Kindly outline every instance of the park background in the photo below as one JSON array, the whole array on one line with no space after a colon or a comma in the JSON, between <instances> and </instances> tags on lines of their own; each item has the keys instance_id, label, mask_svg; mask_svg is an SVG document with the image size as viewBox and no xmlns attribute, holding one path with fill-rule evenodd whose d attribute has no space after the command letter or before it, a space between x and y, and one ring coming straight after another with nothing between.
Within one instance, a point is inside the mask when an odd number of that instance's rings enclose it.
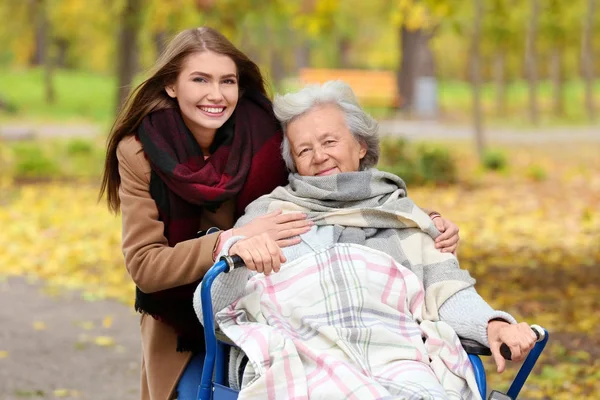
<instances>
[{"instance_id":1,"label":"park background","mask_svg":"<svg viewBox=\"0 0 600 400\"><path fill-rule=\"evenodd\" d=\"M139 347L137 318L132 311L133 287L125 269L120 248L120 218L110 214L98 195L106 138L119 106L133 85L141 82L167 40L179 30L204 25L216 27L260 65L267 78L271 94L301 87L316 69L325 70L325 77L349 76L364 107L380 120L384 139L380 167L400 175L409 183L409 194L420 205L436 209L460 227L459 260L478 279L477 289L492 305L530 323L541 324L551 332L551 340L522 396L531 399L595 399L600 389L600 130L597 114L600 91L600 5L594 0L105 0L3 0L0 7L0 287L0 399L45 398L138 399ZM489 362L491 387L505 388L517 369L498 375Z\"/></svg>"}]
</instances>

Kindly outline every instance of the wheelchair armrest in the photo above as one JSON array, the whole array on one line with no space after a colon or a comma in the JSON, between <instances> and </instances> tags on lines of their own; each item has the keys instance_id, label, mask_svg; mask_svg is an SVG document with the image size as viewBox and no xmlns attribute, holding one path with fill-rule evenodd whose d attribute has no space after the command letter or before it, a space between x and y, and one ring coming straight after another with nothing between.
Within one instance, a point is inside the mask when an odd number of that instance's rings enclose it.
<instances>
[{"instance_id":1,"label":"wheelchair armrest","mask_svg":"<svg viewBox=\"0 0 600 400\"><path fill-rule=\"evenodd\" d=\"M463 338L459 338L462 346L468 354L483 356L489 356L492 354L490 349L487 347L474 340L470 339Z\"/></svg>"}]
</instances>

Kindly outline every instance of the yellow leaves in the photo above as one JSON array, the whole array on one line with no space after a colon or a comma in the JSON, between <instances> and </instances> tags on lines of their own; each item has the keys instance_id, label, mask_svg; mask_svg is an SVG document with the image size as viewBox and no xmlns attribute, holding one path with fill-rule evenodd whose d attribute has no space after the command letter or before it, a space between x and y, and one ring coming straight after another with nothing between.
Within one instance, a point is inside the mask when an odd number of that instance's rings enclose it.
<instances>
[{"instance_id":1,"label":"yellow leaves","mask_svg":"<svg viewBox=\"0 0 600 400\"><path fill-rule=\"evenodd\" d=\"M76 325L85 330L90 330L94 329L95 326L93 322L91 321L79 321L75 323L77 324Z\"/></svg>"},{"instance_id":2,"label":"yellow leaves","mask_svg":"<svg viewBox=\"0 0 600 400\"><path fill-rule=\"evenodd\" d=\"M434 25L437 18L446 16L449 12L449 6L445 3L437 3L432 5L426 4L420 1L410 0L398 0L397 5L393 10L390 18L392 23L397 26L401 26L404 25L409 31L413 31L421 29L429 29Z\"/></svg>"},{"instance_id":3,"label":"yellow leaves","mask_svg":"<svg viewBox=\"0 0 600 400\"><path fill-rule=\"evenodd\" d=\"M46 330L46 324L42 321L34 321L32 325L34 330L39 331Z\"/></svg>"},{"instance_id":4,"label":"yellow leaves","mask_svg":"<svg viewBox=\"0 0 600 400\"><path fill-rule=\"evenodd\" d=\"M80 393L76 390L62 388L58 388L58 389L53 390L53 395L58 398L71 397L71 398L75 397L79 397Z\"/></svg>"},{"instance_id":5,"label":"yellow leaves","mask_svg":"<svg viewBox=\"0 0 600 400\"><path fill-rule=\"evenodd\" d=\"M111 327L113 323L113 319L111 315L106 315L108 316L105 316L102 322L102 326L107 329Z\"/></svg>"},{"instance_id":6,"label":"yellow leaves","mask_svg":"<svg viewBox=\"0 0 600 400\"><path fill-rule=\"evenodd\" d=\"M8 358L9 354L8 351L1 350L0 353L0 359L3 359Z\"/></svg>"},{"instance_id":7,"label":"yellow leaves","mask_svg":"<svg viewBox=\"0 0 600 400\"><path fill-rule=\"evenodd\" d=\"M97 345L103 347L110 347L115 345L115 339L109 336L98 336L94 338L93 342Z\"/></svg>"},{"instance_id":8,"label":"yellow leaves","mask_svg":"<svg viewBox=\"0 0 600 400\"><path fill-rule=\"evenodd\" d=\"M25 275L41 277L54 286L80 289L96 298L112 297L128 303L132 301L134 287L124 267L120 246L120 220L107 212L104 204L97 204L97 188L93 186L72 186L60 184L46 184L48 185L24 186L13 190L8 207L4 206L0 208L0 224L4 227L0 232L0 275Z\"/></svg>"},{"instance_id":9,"label":"yellow leaves","mask_svg":"<svg viewBox=\"0 0 600 400\"><path fill-rule=\"evenodd\" d=\"M407 14L405 20L405 24L408 30L411 31L417 30L421 28L426 28L427 18L427 11L424 5L420 3L416 3L410 10Z\"/></svg>"}]
</instances>

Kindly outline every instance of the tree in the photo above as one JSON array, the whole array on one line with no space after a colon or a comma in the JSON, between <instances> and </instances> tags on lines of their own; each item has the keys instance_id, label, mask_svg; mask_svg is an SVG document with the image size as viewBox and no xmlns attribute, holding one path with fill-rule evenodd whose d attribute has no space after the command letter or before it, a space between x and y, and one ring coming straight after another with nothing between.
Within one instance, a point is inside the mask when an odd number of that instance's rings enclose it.
<instances>
[{"instance_id":1,"label":"tree","mask_svg":"<svg viewBox=\"0 0 600 400\"><path fill-rule=\"evenodd\" d=\"M410 112L414 104L415 90L415 83L420 76L435 76L435 59L430 47L430 43L440 19L441 14L447 14L447 8L442 7L446 2L432 2L424 2L417 0L399 1L394 18L399 30L399 38L401 59L398 74L398 88L402 98L402 107Z\"/></svg>"},{"instance_id":2,"label":"tree","mask_svg":"<svg viewBox=\"0 0 600 400\"><path fill-rule=\"evenodd\" d=\"M51 49L52 40L51 31L51 27L48 16L48 4L47 0L35 0L34 6L35 8L35 23L36 29L37 59L44 67L44 87L45 99L48 104L56 103L56 94L53 77L54 75L54 64L53 55Z\"/></svg>"},{"instance_id":3,"label":"tree","mask_svg":"<svg viewBox=\"0 0 600 400\"><path fill-rule=\"evenodd\" d=\"M473 0L474 15L473 26L473 30L471 34L470 65L470 70L472 90L473 106L473 116L475 135L476 150L480 160L482 160L485 149L485 142L483 126L483 121L481 101L481 63L480 46L482 31L481 25L484 12L483 7L483 0Z\"/></svg>"},{"instance_id":4,"label":"tree","mask_svg":"<svg viewBox=\"0 0 600 400\"><path fill-rule=\"evenodd\" d=\"M118 80L117 103L117 110L121 108L128 95L138 66L137 62L138 58L138 38L141 22L142 0L126 0L125 5L121 15L121 23L118 42L118 68L117 72Z\"/></svg>"},{"instance_id":5,"label":"tree","mask_svg":"<svg viewBox=\"0 0 600 400\"><path fill-rule=\"evenodd\" d=\"M495 106L497 116L506 116L507 72L507 58L513 44L511 40L513 35L514 27L511 20L511 5L508 0L492 0L489 9L484 18L484 25L482 29L483 39L487 39L491 41L493 66L493 71L496 93Z\"/></svg>"},{"instance_id":6,"label":"tree","mask_svg":"<svg viewBox=\"0 0 600 400\"><path fill-rule=\"evenodd\" d=\"M585 87L585 105L589 120L595 120L593 92L594 78L594 59L593 38L595 9L595 0L587 0L586 7L585 20L582 35L582 52Z\"/></svg>"},{"instance_id":7,"label":"tree","mask_svg":"<svg viewBox=\"0 0 600 400\"><path fill-rule=\"evenodd\" d=\"M569 19L569 9L575 6L571 4L565 6L564 2L560 0L547 0L544 5L540 13L539 26L541 45L545 47L545 50L549 59L549 75L551 79L553 88L552 110L554 115L559 116L563 116L565 112L564 105L564 86L565 74L564 67L565 51L569 40L568 29L569 23L574 22Z\"/></svg>"},{"instance_id":8,"label":"tree","mask_svg":"<svg viewBox=\"0 0 600 400\"><path fill-rule=\"evenodd\" d=\"M530 0L530 12L526 40L526 52L525 56L526 70L529 89L529 118L532 123L537 124L539 119L538 103L537 98L537 84L538 76L537 65L536 42L538 24L539 0Z\"/></svg>"}]
</instances>

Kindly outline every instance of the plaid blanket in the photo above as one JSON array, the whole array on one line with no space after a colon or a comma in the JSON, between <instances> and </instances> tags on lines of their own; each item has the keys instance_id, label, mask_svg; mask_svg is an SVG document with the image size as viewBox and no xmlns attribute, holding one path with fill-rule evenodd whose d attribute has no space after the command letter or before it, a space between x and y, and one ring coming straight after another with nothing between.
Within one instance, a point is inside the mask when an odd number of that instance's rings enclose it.
<instances>
[{"instance_id":1,"label":"plaid blanket","mask_svg":"<svg viewBox=\"0 0 600 400\"><path fill-rule=\"evenodd\" d=\"M239 399L337 399L426 398L479 399L472 367L455 333L445 322L423 320L425 292L419 278L385 253L363 246L349 243L335 245L285 264L279 273L268 276L257 274L248 281L243 296L216 315L217 321L224 333L240 347L249 358Z\"/></svg>"}]
</instances>

